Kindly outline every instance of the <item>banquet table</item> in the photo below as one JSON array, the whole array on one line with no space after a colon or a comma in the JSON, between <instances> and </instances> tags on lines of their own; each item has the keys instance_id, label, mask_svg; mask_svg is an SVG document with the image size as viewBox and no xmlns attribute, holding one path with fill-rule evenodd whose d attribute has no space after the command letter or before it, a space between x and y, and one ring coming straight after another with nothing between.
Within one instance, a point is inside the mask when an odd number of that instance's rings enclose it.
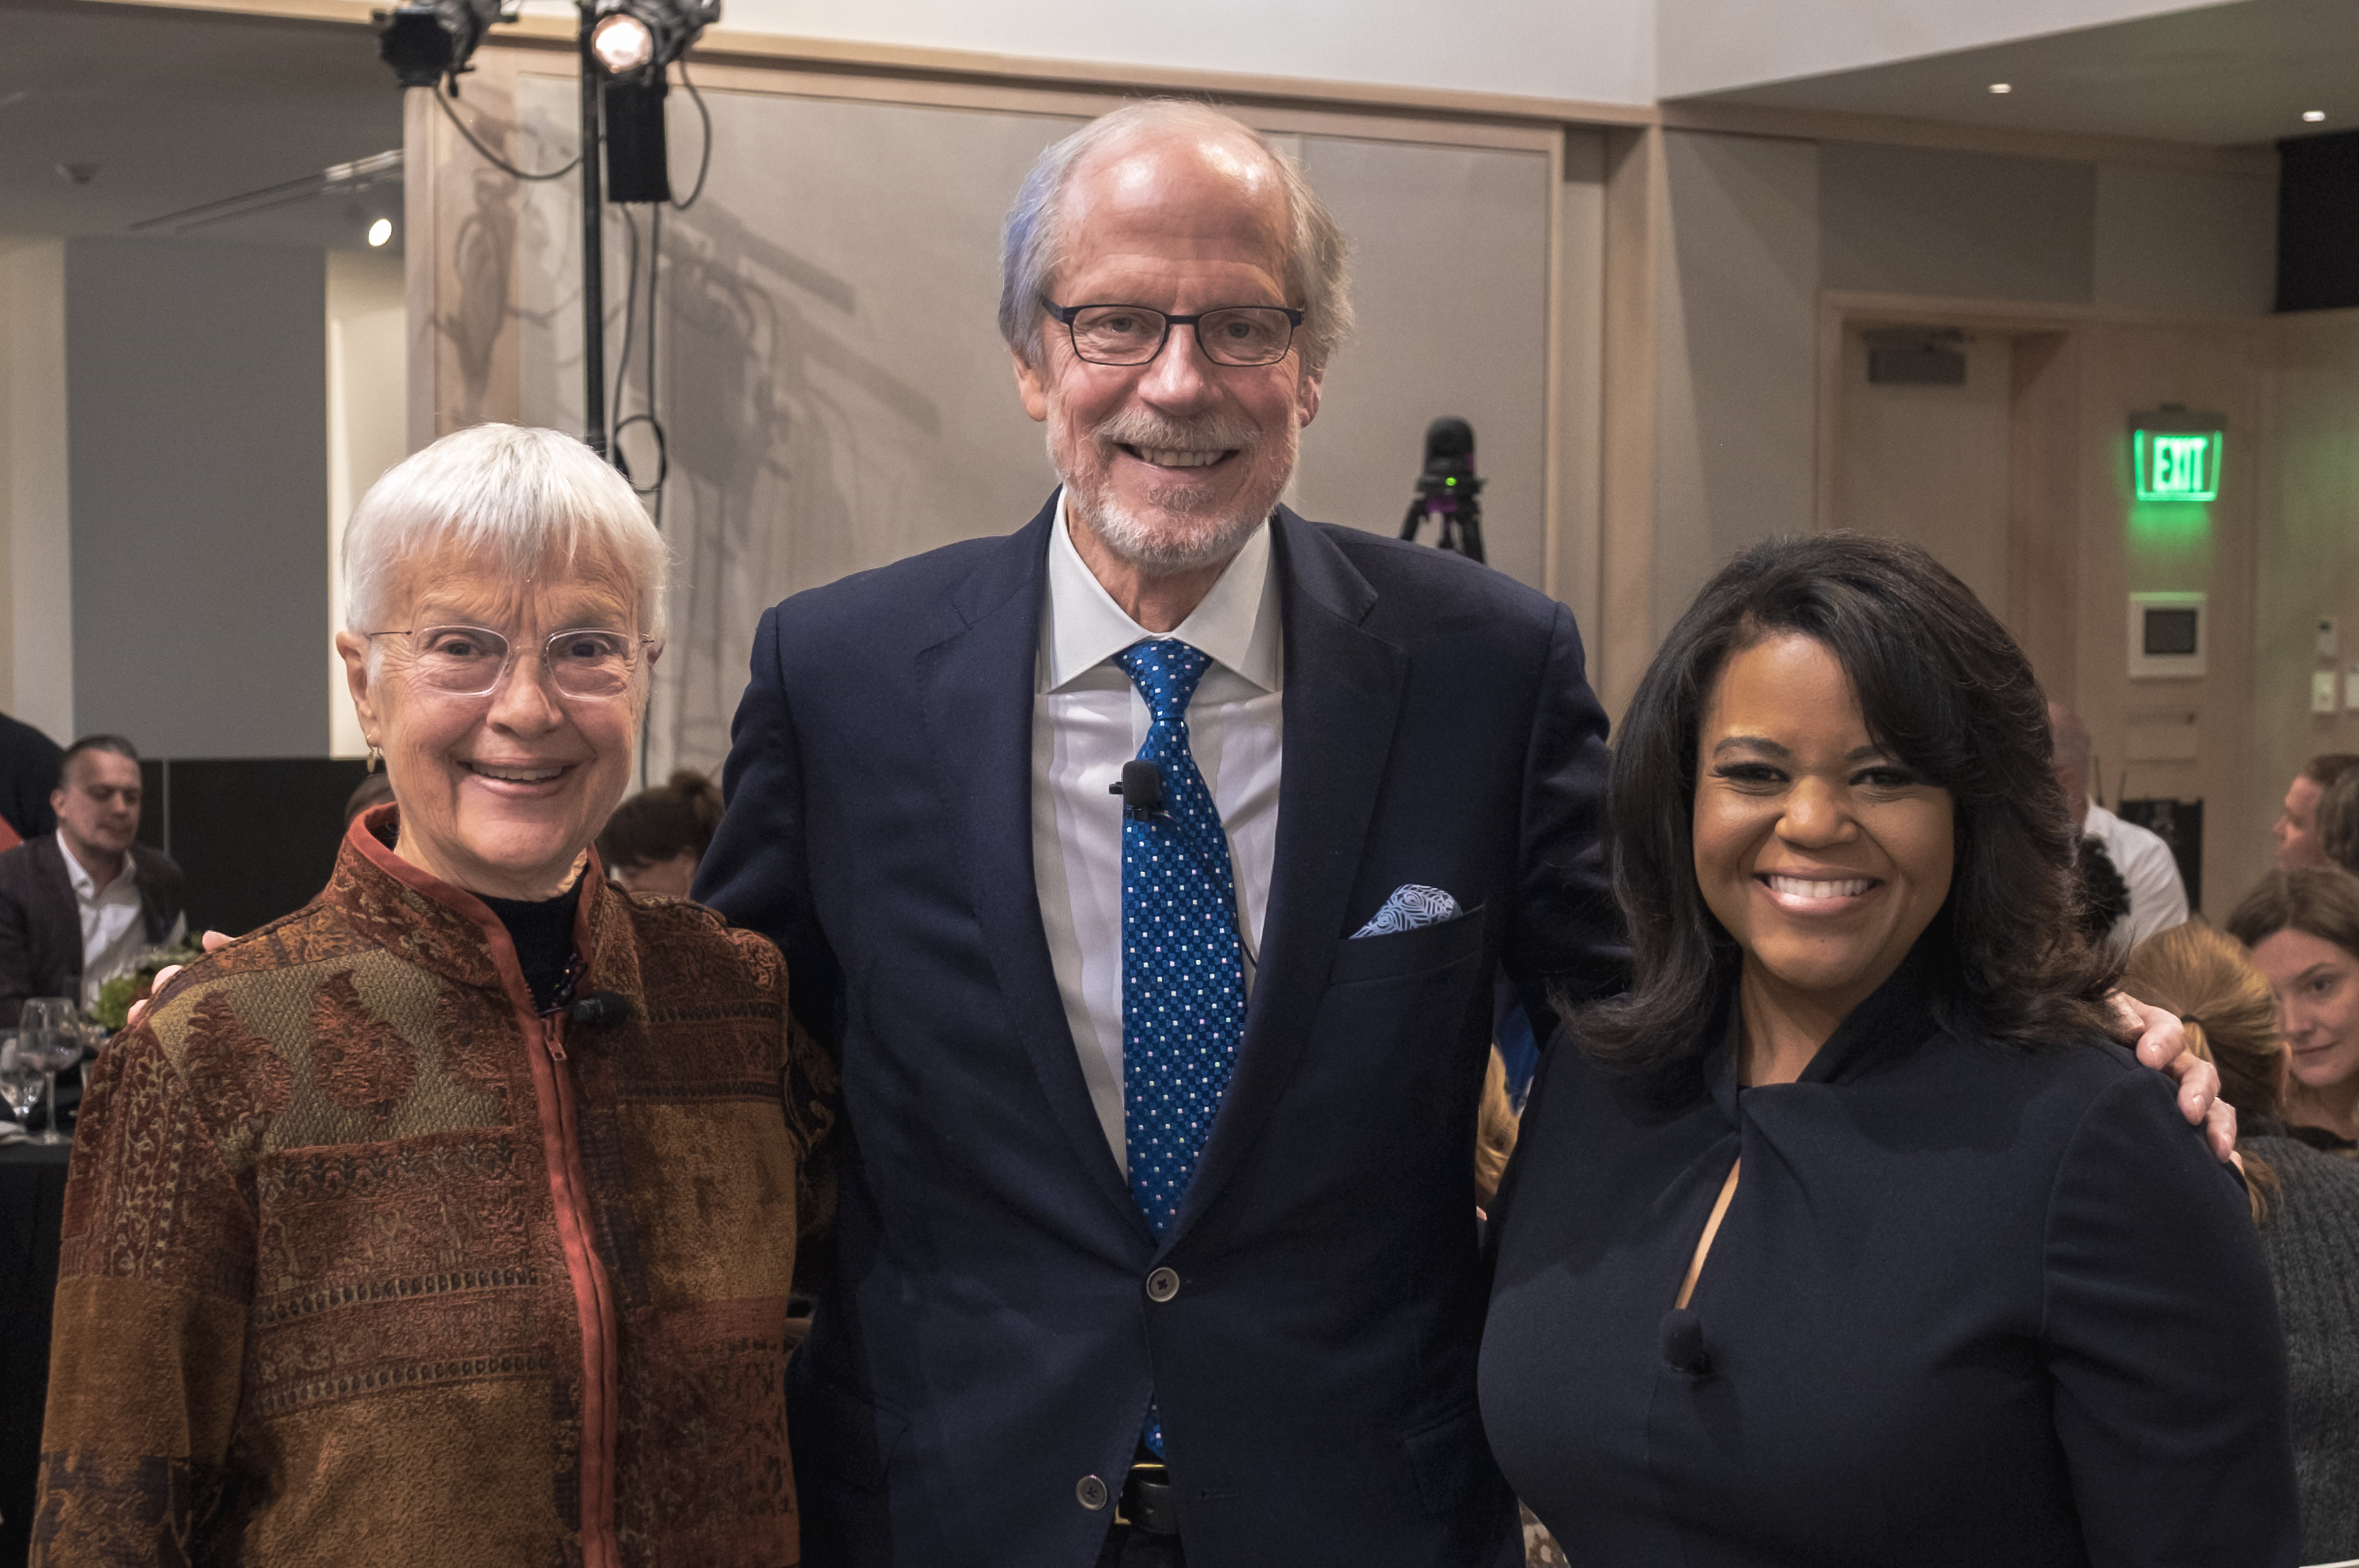
<instances>
[{"instance_id":1,"label":"banquet table","mask_svg":"<svg viewBox=\"0 0 2359 1568\"><path fill-rule=\"evenodd\" d=\"M0 1146L0 1568L18 1568L27 1562L47 1384L52 1299L57 1280L63 1200L71 1144L50 1146L16 1142Z\"/></svg>"}]
</instances>

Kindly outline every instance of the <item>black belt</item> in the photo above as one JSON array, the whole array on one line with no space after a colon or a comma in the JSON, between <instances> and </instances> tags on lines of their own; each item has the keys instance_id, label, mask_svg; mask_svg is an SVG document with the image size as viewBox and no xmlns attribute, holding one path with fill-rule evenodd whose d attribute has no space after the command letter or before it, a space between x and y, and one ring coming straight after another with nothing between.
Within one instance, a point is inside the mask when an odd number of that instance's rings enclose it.
<instances>
[{"instance_id":1,"label":"black belt","mask_svg":"<svg viewBox=\"0 0 2359 1568\"><path fill-rule=\"evenodd\" d=\"M1146 1534L1175 1537L1180 1532L1175 1489L1169 1482L1167 1465L1161 1461L1142 1460L1132 1465L1125 1480L1116 1512L1116 1521Z\"/></svg>"}]
</instances>

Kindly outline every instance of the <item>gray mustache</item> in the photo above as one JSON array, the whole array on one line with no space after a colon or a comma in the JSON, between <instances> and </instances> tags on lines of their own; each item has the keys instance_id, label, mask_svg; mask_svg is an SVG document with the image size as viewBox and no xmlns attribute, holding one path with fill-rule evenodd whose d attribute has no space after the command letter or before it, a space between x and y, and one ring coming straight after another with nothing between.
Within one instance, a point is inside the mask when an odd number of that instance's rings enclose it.
<instances>
[{"instance_id":1,"label":"gray mustache","mask_svg":"<svg viewBox=\"0 0 2359 1568\"><path fill-rule=\"evenodd\" d=\"M1252 450L1260 444L1264 433L1255 425L1214 415L1193 420L1180 420L1134 409L1113 415L1091 430L1093 439L1101 444L1189 450L1215 449Z\"/></svg>"}]
</instances>

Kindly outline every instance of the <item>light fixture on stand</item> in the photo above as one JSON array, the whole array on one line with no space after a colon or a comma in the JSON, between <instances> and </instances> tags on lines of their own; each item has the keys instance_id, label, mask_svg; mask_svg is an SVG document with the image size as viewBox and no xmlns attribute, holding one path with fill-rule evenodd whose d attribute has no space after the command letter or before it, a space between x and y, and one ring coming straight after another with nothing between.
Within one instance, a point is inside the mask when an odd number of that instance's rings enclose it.
<instances>
[{"instance_id":1,"label":"light fixture on stand","mask_svg":"<svg viewBox=\"0 0 2359 1568\"><path fill-rule=\"evenodd\" d=\"M608 430L603 349L603 208L605 201L641 202L669 200L663 114L667 70L720 15L720 0L577 0L580 150L576 159L582 178L584 442L603 457L614 457ZM492 23L516 20L522 0L413 0L412 4L374 14L383 58L404 86L456 92L456 79ZM459 124L461 130L485 158L518 179L551 179L573 168L531 175L506 164ZM604 147L604 180L598 151Z\"/></svg>"},{"instance_id":2,"label":"light fixture on stand","mask_svg":"<svg viewBox=\"0 0 2359 1568\"><path fill-rule=\"evenodd\" d=\"M381 59L394 69L403 87L435 87L468 69L467 61L493 23L515 19L516 11L498 0L426 0L374 14Z\"/></svg>"},{"instance_id":3,"label":"light fixture on stand","mask_svg":"<svg viewBox=\"0 0 2359 1568\"><path fill-rule=\"evenodd\" d=\"M664 112L669 68L720 15L719 0L602 0L599 16L590 31L590 51L604 72L605 174L608 200L626 204L670 200Z\"/></svg>"}]
</instances>

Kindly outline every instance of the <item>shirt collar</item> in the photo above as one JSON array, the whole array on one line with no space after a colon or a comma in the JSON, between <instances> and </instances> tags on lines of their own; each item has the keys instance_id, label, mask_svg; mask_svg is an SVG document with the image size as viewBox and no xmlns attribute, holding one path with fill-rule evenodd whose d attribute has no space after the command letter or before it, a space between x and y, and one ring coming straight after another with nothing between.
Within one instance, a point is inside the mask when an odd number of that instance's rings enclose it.
<instances>
[{"instance_id":1,"label":"shirt collar","mask_svg":"<svg viewBox=\"0 0 2359 1568\"><path fill-rule=\"evenodd\" d=\"M1275 692L1282 687L1282 661L1276 579L1270 572L1270 525L1256 528L1197 608L1170 634L1150 633L1116 604L1081 557L1070 536L1069 491L1061 490L1049 554L1047 607L1041 638L1041 691L1056 691L1136 642L1163 635L1186 642L1263 691Z\"/></svg>"},{"instance_id":2,"label":"shirt collar","mask_svg":"<svg viewBox=\"0 0 2359 1568\"><path fill-rule=\"evenodd\" d=\"M94 878L60 836L58 847L67 870L70 883L80 900L85 903L95 903L102 895ZM106 891L112 894L129 885L129 868L127 855L125 864L108 884Z\"/></svg>"}]
</instances>

